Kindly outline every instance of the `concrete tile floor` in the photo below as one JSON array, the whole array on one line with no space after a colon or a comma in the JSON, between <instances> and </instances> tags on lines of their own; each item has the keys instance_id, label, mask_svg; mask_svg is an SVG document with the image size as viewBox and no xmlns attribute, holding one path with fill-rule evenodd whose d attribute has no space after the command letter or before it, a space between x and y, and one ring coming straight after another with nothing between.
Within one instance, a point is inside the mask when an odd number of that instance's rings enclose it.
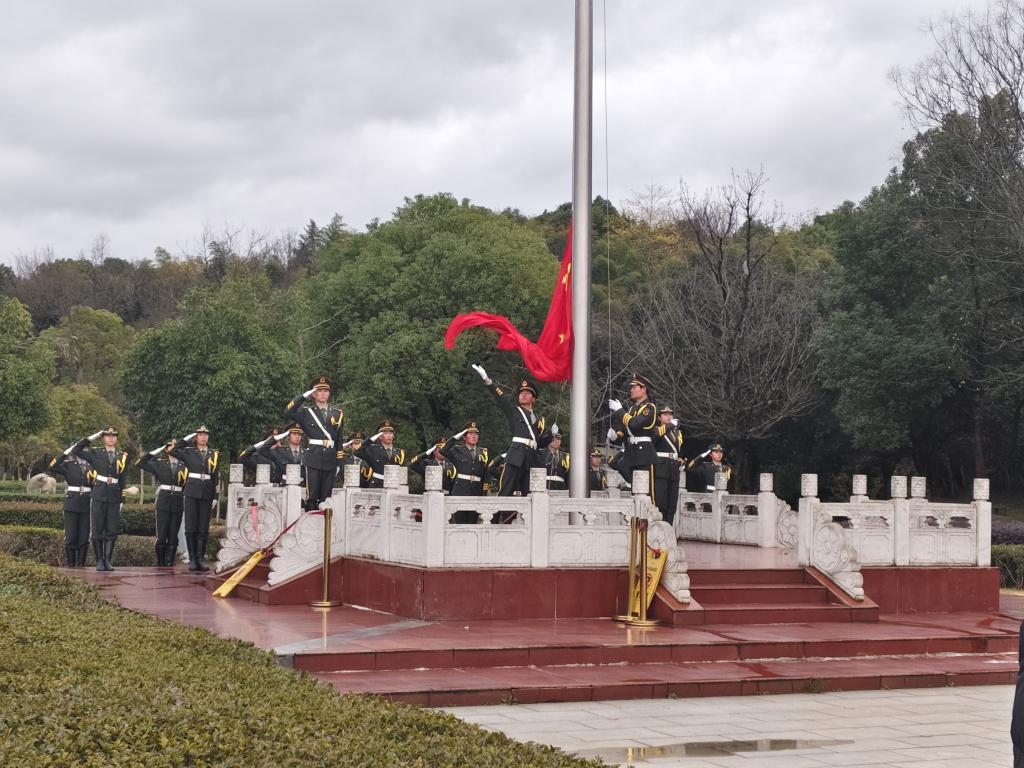
<instances>
[{"instance_id":1,"label":"concrete tile floor","mask_svg":"<svg viewBox=\"0 0 1024 768\"><path fill-rule=\"evenodd\" d=\"M600 758L609 765L666 768L820 768L824 766L879 768L982 768L1010 766L1012 759L1009 730L1014 687L992 686L688 699L641 700L444 708L448 713L519 740L552 745L583 756Z\"/></svg>"}]
</instances>

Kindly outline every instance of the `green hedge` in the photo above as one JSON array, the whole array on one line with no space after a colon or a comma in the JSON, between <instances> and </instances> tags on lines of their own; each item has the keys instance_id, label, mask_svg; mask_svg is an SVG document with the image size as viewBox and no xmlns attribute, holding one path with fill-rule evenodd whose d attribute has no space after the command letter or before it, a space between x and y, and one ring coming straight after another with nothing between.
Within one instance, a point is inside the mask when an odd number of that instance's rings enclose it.
<instances>
[{"instance_id":1,"label":"green hedge","mask_svg":"<svg viewBox=\"0 0 1024 768\"><path fill-rule=\"evenodd\" d=\"M43 528L63 529L63 500L39 501L16 501L0 500L0 525L16 525ZM125 504L121 517L121 534L147 536L155 536L155 512L153 507L136 504Z\"/></svg>"},{"instance_id":2,"label":"green hedge","mask_svg":"<svg viewBox=\"0 0 1024 768\"><path fill-rule=\"evenodd\" d=\"M254 768L338 767L567 768L601 765L571 757L551 747L520 743L438 712L363 696L341 696L328 685L279 666L275 657L248 644L216 638L205 631L169 623L120 609L102 599L97 590L45 567L0 555L0 635L4 640L0 694L0 765L36 768L76 765L163 768L174 766L250 766Z\"/></svg>"},{"instance_id":3,"label":"green hedge","mask_svg":"<svg viewBox=\"0 0 1024 768\"><path fill-rule=\"evenodd\" d=\"M52 566L65 567L66 563L62 529L0 525L0 552ZM119 535L113 558L115 566L136 567L155 567L155 536ZM211 562L215 560L220 547L219 537L223 535L223 527L212 526L207 548L207 559ZM87 566L95 565L91 543L88 549Z\"/></svg>"},{"instance_id":4,"label":"green hedge","mask_svg":"<svg viewBox=\"0 0 1024 768\"><path fill-rule=\"evenodd\" d=\"M1024 590L1024 545L1016 544L1014 545L992 545L992 565L999 568L1000 574L1000 587L1020 590Z\"/></svg>"}]
</instances>

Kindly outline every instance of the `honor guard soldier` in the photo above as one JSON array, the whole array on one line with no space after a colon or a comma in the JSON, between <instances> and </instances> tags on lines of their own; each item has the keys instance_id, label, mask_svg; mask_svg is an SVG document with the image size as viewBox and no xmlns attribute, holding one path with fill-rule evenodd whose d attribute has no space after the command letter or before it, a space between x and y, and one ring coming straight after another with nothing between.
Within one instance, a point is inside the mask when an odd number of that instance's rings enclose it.
<instances>
[{"instance_id":1,"label":"honor guard soldier","mask_svg":"<svg viewBox=\"0 0 1024 768\"><path fill-rule=\"evenodd\" d=\"M625 409L617 399L608 400L612 424L608 432L609 441L613 444L623 446L626 452L618 472L628 475L628 482L632 482L633 472L638 470L648 472L650 479L650 490L652 501L657 504L653 471L653 466L657 457L654 446L657 424L657 410L655 405L649 398L651 384L645 377L634 373L629 386L630 406Z\"/></svg>"},{"instance_id":2,"label":"honor guard soldier","mask_svg":"<svg viewBox=\"0 0 1024 768\"><path fill-rule=\"evenodd\" d=\"M602 491L608 489L608 484L607 475L601 465L603 456L599 450L595 449L590 453L589 486L591 491Z\"/></svg>"},{"instance_id":3,"label":"honor guard soldier","mask_svg":"<svg viewBox=\"0 0 1024 768\"><path fill-rule=\"evenodd\" d=\"M218 494L219 451L209 449L209 430L203 425L194 432L189 434L173 445L168 453L183 463L186 469L186 479L183 489L183 513L190 571L204 572L210 570L203 561L207 546L212 506Z\"/></svg>"},{"instance_id":4,"label":"honor guard soldier","mask_svg":"<svg viewBox=\"0 0 1024 768\"><path fill-rule=\"evenodd\" d=\"M378 424L376 434L362 444L356 455L365 461L367 466L363 470L363 475L366 479L366 487L373 488L383 488L384 468L386 464L405 465L405 451L394 446L394 439L395 429L392 421L385 419Z\"/></svg>"},{"instance_id":5,"label":"honor guard soldier","mask_svg":"<svg viewBox=\"0 0 1024 768\"><path fill-rule=\"evenodd\" d=\"M178 536L183 514L183 489L187 474L184 465L166 452L172 447L170 443L144 454L137 463L142 470L152 475L158 483L156 495L156 538L155 547L158 567L170 568L174 566L178 542Z\"/></svg>"},{"instance_id":6,"label":"honor guard soldier","mask_svg":"<svg viewBox=\"0 0 1024 768\"><path fill-rule=\"evenodd\" d=\"M686 469L692 472L695 479L697 489L701 492L714 492L716 475L724 474L727 482L731 480L732 468L724 460L724 450L722 444L718 441L714 441L705 452L691 461Z\"/></svg>"},{"instance_id":7,"label":"honor guard soldier","mask_svg":"<svg viewBox=\"0 0 1024 768\"><path fill-rule=\"evenodd\" d=\"M560 450L561 442L561 435L557 433L557 423L552 428L552 437L547 450L538 452L540 460L546 471L546 486L548 490L562 491L568 489L568 481L570 469L570 456Z\"/></svg>"},{"instance_id":8,"label":"honor guard soldier","mask_svg":"<svg viewBox=\"0 0 1024 768\"><path fill-rule=\"evenodd\" d=\"M270 465L270 482L274 485L281 485L283 481L283 472L271 457L270 451L279 435L275 428L268 437L243 449L239 454L242 463L245 468L255 473L258 465Z\"/></svg>"},{"instance_id":9,"label":"honor guard soldier","mask_svg":"<svg viewBox=\"0 0 1024 768\"><path fill-rule=\"evenodd\" d=\"M297 425L291 425L285 432L279 433L275 430L275 434L269 438L253 446L255 453L271 465L271 483L284 486L287 467L292 464L302 465L305 452L302 442L304 434L303 430Z\"/></svg>"},{"instance_id":10,"label":"honor guard soldier","mask_svg":"<svg viewBox=\"0 0 1024 768\"><path fill-rule=\"evenodd\" d=\"M90 510L92 478L94 473L86 462L74 454L72 446L51 461L46 472L64 478L66 487L63 509L65 551L68 567L83 567L86 563L90 530Z\"/></svg>"},{"instance_id":11,"label":"honor guard soldier","mask_svg":"<svg viewBox=\"0 0 1024 768\"><path fill-rule=\"evenodd\" d=\"M362 445L365 439L365 434L361 431L354 431L343 445L341 450L337 452L337 456L339 463L339 475L344 485L344 466L354 465L360 467L360 486L365 487L365 480L363 473L366 464L362 459L355 455Z\"/></svg>"},{"instance_id":12,"label":"honor guard soldier","mask_svg":"<svg viewBox=\"0 0 1024 768\"><path fill-rule=\"evenodd\" d=\"M656 430L655 445L657 458L654 469L655 497L664 522L673 523L679 494L681 454L684 438L672 411L671 407L666 406L659 409L659 424Z\"/></svg>"},{"instance_id":13,"label":"honor guard soldier","mask_svg":"<svg viewBox=\"0 0 1024 768\"><path fill-rule=\"evenodd\" d=\"M492 382L483 367L473 364L473 368L490 389L507 420L512 437L512 441L506 454L504 466L499 481L498 496L524 496L529 494L529 474L532 467L543 466L537 460L537 451L546 449L551 440L552 432L547 431L544 418L533 411L538 388L530 378L523 378L515 389L515 403L511 394Z\"/></svg>"},{"instance_id":14,"label":"honor guard soldier","mask_svg":"<svg viewBox=\"0 0 1024 768\"><path fill-rule=\"evenodd\" d=\"M128 454L117 449L118 431L111 426L82 440L71 449L73 453L87 462L95 473L91 495L90 511L93 545L97 571L114 571L111 562L115 544L119 531ZM103 447L88 448L87 444L102 436Z\"/></svg>"},{"instance_id":15,"label":"honor guard soldier","mask_svg":"<svg viewBox=\"0 0 1024 768\"><path fill-rule=\"evenodd\" d=\"M453 465L455 472L450 496L484 496L487 490L488 449L479 447L479 427L475 421L470 421L463 430L455 435L439 449L439 453Z\"/></svg>"},{"instance_id":16,"label":"honor guard soldier","mask_svg":"<svg viewBox=\"0 0 1024 768\"><path fill-rule=\"evenodd\" d=\"M442 466L442 492L450 493L455 476L455 468L440 455L440 450L446 443L448 439L444 436L439 436L430 448L411 459L408 465L410 471L423 478L425 476L426 466Z\"/></svg>"},{"instance_id":17,"label":"honor guard soldier","mask_svg":"<svg viewBox=\"0 0 1024 768\"><path fill-rule=\"evenodd\" d=\"M308 444L302 461L305 468L307 495L306 510L318 509L322 501L331 496L335 476L338 468L338 453L343 432L344 415L341 408L329 405L332 385L324 375L313 381L312 388L290 402L286 410L286 416L300 427L306 436ZM314 402L307 403L311 395Z\"/></svg>"}]
</instances>

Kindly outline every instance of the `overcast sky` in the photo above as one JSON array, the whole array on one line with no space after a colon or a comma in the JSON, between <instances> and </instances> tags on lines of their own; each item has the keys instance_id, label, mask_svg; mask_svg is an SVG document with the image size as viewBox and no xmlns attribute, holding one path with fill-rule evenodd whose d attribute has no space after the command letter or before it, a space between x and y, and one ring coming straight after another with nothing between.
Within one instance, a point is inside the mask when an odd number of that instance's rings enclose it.
<instances>
[{"instance_id":1,"label":"overcast sky","mask_svg":"<svg viewBox=\"0 0 1024 768\"><path fill-rule=\"evenodd\" d=\"M268 2L35 0L4 5L0 40L0 261L50 245L59 256L74 256L102 233L108 237L113 255L133 259L149 256L158 244L178 252L207 228L244 227L270 232L301 228L310 217L323 224L337 211L357 230L374 217L387 218L406 196L445 191L495 209L511 206L533 215L571 198L573 3L569 0L489 0ZM926 21L985 2L965 0L775 0L769 4L742 0L607 0L607 94L610 197L617 204L652 183L676 189L681 179L698 190L728 180L731 169L766 168L770 194L794 218L864 196L896 161L910 132L887 74L892 66L911 66L932 50ZM595 194L605 194L603 1L595 0Z\"/></svg>"}]
</instances>

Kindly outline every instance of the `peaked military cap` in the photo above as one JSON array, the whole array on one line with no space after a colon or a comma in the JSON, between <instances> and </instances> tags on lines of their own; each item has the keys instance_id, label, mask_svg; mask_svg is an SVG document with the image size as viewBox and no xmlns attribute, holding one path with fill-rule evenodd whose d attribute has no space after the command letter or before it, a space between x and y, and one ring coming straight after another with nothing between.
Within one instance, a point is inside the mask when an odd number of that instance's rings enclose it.
<instances>
[{"instance_id":1,"label":"peaked military cap","mask_svg":"<svg viewBox=\"0 0 1024 768\"><path fill-rule=\"evenodd\" d=\"M315 390L322 389L331 389L331 382L326 376L322 376L322 375L313 380L311 388Z\"/></svg>"},{"instance_id":2,"label":"peaked military cap","mask_svg":"<svg viewBox=\"0 0 1024 768\"><path fill-rule=\"evenodd\" d=\"M658 410L659 414L665 414L665 413L674 415L674 412L671 406L665 405Z\"/></svg>"},{"instance_id":3,"label":"peaked military cap","mask_svg":"<svg viewBox=\"0 0 1024 768\"><path fill-rule=\"evenodd\" d=\"M103 430L102 435L106 436L107 435L118 436L118 431L116 427L112 426L108 426Z\"/></svg>"},{"instance_id":4,"label":"peaked military cap","mask_svg":"<svg viewBox=\"0 0 1024 768\"><path fill-rule=\"evenodd\" d=\"M447 441L447 436L441 435L435 439L434 444L437 445L444 445Z\"/></svg>"},{"instance_id":5,"label":"peaked military cap","mask_svg":"<svg viewBox=\"0 0 1024 768\"><path fill-rule=\"evenodd\" d=\"M377 426L377 431L380 432L389 431L394 432L395 428L393 422L388 419L383 419Z\"/></svg>"},{"instance_id":6,"label":"peaked military cap","mask_svg":"<svg viewBox=\"0 0 1024 768\"><path fill-rule=\"evenodd\" d=\"M590 456L593 457L600 457L604 458L602 453L599 449L595 448L591 451Z\"/></svg>"},{"instance_id":7,"label":"peaked military cap","mask_svg":"<svg viewBox=\"0 0 1024 768\"><path fill-rule=\"evenodd\" d=\"M359 441L365 440L365 434L361 431L354 431L350 436L350 440L354 441L358 440Z\"/></svg>"},{"instance_id":8,"label":"peaked military cap","mask_svg":"<svg viewBox=\"0 0 1024 768\"><path fill-rule=\"evenodd\" d=\"M517 392L530 391L535 398L538 393L538 389L536 383L528 377L524 377L519 383L517 387Z\"/></svg>"},{"instance_id":9,"label":"peaked military cap","mask_svg":"<svg viewBox=\"0 0 1024 768\"><path fill-rule=\"evenodd\" d=\"M720 451L724 453L724 449L721 442L715 441L709 446L708 451L711 452L716 451Z\"/></svg>"},{"instance_id":10,"label":"peaked military cap","mask_svg":"<svg viewBox=\"0 0 1024 768\"><path fill-rule=\"evenodd\" d=\"M478 435L480 431L478 425L476 421L469 421L465 427L465 431L467 434L471 432L478 433Z\"/></svg>"},{"instance_id":11,"label":"peaked military cap","mask_svg":"<svg viewBox=\"0 0 1024 768\"><path fill-rule=\"evenodd\" d=\"M652 386L650 381L642 375L634 372L630 382L630 386L638 385L650 390Z\"/></svg>"},{"instance_id":12,"label":"peaked military cap","mask_svg":"<svg viewBox=\"0 0 1024 768\"><path fill-rule=\"evenodd\" d=\"M303 434L303 429L297 424L293 424L288 427L288 432L293 433Z\"/></svg>"},{"instance_id":13,"label":"peaked military cap","mask_svg":"<svg viewBox=\"0 0 1024 768\"><path fill-rule=\"evenodd\" d=\"M195 431L196 434L204 433L205 434L209 434L209 429L204 425L200 425Z\"/></svg>"}]
</instances>

